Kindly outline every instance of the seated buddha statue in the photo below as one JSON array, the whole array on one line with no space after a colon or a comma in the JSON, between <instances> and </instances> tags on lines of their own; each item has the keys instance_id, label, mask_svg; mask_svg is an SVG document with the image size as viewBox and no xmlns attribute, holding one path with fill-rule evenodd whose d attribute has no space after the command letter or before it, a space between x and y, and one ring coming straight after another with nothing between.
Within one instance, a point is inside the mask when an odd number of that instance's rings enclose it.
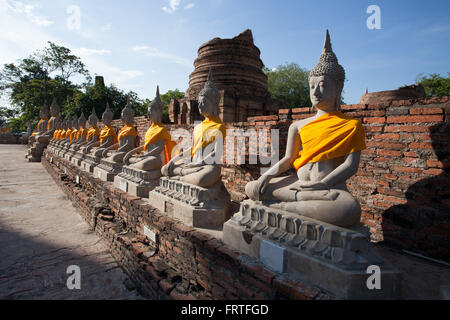
<instances>
[{"instance_id":1,"label":"seated buddha statue","mask_svg":"<svg viewBox=\"0 0 450 320\"><path fill-rule=\"evenodd\" d=\"M32 134L29 139L30 144L31 143L35 142L37 136L44 133L47 129L48 121L48 109L46 105L45 105L41 108L40 113L40 119L37 125L36 129Z\"/></svg>"},{"instance_id":2,"label":"seated buddha statue","mask_svg":"<svg viewBox=\"0 0 450 320\"><path fill-rule=\"evenodd\" d=\"M170 134L166 128L162 123L163 104L160 98L159 87L157 87L156 98L149 104L147 117L150 121L151 125L146 133L144 145L138 147L128 152L123 159L124 164L130 168L145 171L161 170L161 167L170 161L173 149L176 144L171 138ZM134 155L139 152L144 152L140 155Z\"/></svg>"},{"instance_id":3,"label":"seated buddha statue","mask_svg":"<svg viewBox=\"0 0 450 320\"><path fill-rule=\"evenodd\" d=\"M67 119L65 119L61 121L61 127L58 140L54 142L54 146L58 148L62 145L66 138L66 134L68 129L68 124L69 120Z\"/></svg>"},{"instance_id":4,"label":"seated buddha statue","mask_svg":"<svg viewBox=\"0 0 450 320\"><path fill-rule=\"evenodd\" d=\"M309 85L311 101L317 112L313 117L297 121L291 124L288 133L286 152L285 156L274 166L267 171L256 181L248 183L244 189L249 199L262 201L267 206L281 209L295 214L312 218L323 222L342 227L351 227L360 221L361 209L358 201L347 190L346 181L358 171L361 151L365 148L365 135L363 126L360 122L347 116L340 111L340 99L345 79L345 71L339 63L332 49L329 35L327 29L325 44L317 66L312 69L309 75ZM298 174L279 177L285 172L294 167Z\"/></svg>"},{"instance_id":5,"label":"seated buddha statue","mask_svg":"<svg viewBox=\"0 0 450 320\"><path fill-rule=\"evenodd\" d=\"M93 156L97 158L101 158L104 151L111 146L116 145L117 141L117 137L116 133L111 125L113 118L113 114L107 102L106 109L102 115L102 122L104 125L100 133L99 140L98 142L94 142L87 147L86 151L87 153L91 152L91 149L95 147L92 151Z\"/></svg>"},{"instance_id":6,"label":"seated buddha statue","mask_svg":"<svg viewBox=\"0 0 450 320\"><path fill-rule=\"evenodd\" d=\"M84 113L83 112L78 120L78 127L75 134L74 133L74 138L71 142L71 146L70 148L75 151L79 150L81 146L85 143L87 134L86 123L86 119L84 115Z\"/></svg>"},{"instance_id":7,"label":"seated buddha statue","mask_svg":"<svg viewBox=\"0 0 450 320\"><path fill-rule=\"evenodd\" d=\"M85 154L89 152L89 147L93 146L95 143L99 142L100 131L98 127L97 128L98 118L96 114L95 109L94 107L91 114L88 118L88 122L90 127L87 133L86 138L86 139L82 144L81 152Z\"/></svg>"},{"instance_id":8,"label":"seated buddha statue","mask_svg":"<svg viewBox=\"0 0 450 320\"><path fill-rule=\"evenodd\" d=\"M118 143L112 145L107 148L103 151L102 156L105 160L117 163L122 162L125 155L135 147L137 135L136 129L134 127L134 111L131 107L129 97L127 103L121 113L121 119L125 125L121 129L118 134ZM117 148L117 150L113 150Z\"/></svg>"},{"instance_id":9,"label":"seated buddha statue","mask_svg":"<svg viewBox=\"0 0 450 320\"><path fill-rule=\"evenodd\" d=\"M53 136L53 134L56 129L56 122L59 121L59 116L60 108L56 100L56 98L54 98L50 107L50 114L51 116L47 123L46 129L43 133L36 135L36 140L39 142L44 143L48 143Z\"/></svg>"},{"instance_id":10,"label":"seated buddha statue","mask_svg":"<svg viewBox=\"0 0 450 320\"><path fill-rule=\"evenodd\" d=\"M77 131L78 131L78 119L75 117L73 117L72 120L69 120L68 130L66 130L66 138L64 142L63 143L63 148L66 149L70 147L71 142L75 139Z\"/></svg>"},{"instance_id":11,"label":"seated buddha statue","mask_svg":"<svg viewBox=\"0 0 450 320\"><path fill-rule=\"evenodd\" d=\"M204 188L208 188L214 185L220 180L221 174L221 163L223 151L223 144L226 133L226 128L219 116L219 110L220 92L215 86L212 80L212 72L210 69L207 81L198 96L198 106L200 114L205 117L205 120L194 128L194 137L192 147L176 156L167 163L162 169L162 174L173 180L178 180Z\"/></svg>"}]
</instances>

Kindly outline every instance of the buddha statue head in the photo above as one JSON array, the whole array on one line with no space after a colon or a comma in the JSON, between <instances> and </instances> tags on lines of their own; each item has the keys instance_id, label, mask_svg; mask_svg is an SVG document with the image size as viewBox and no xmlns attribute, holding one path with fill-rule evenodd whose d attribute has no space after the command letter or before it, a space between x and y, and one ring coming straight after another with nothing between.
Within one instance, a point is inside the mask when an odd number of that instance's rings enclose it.
<instances>
[{"instance_id":1,"label":"buddha statue head","mask_svg":"<svg viewBox=\"0 0 450 320\"><path fill-rule=\"evenodd\" d=\"M339 65L337 57L332 50L330 37L327 29L326 34L325 43L318 64L310 71L309 76L310 98L313 106L322 111L329 112L340 109L341 95L345 79L345 71L343 67Z\"/></svg>"},{"instance_id":2,"label":"buddha statue head","mask_svg":"<svg viewBox=\"0 0 450 320\"><path fill-rule=\"evenodd\" d=\"M152 121L153 122L161 122L162 120L162 115L164 106L160 98L159 87L158 85L157 87L156 96L154 100L150 103L148 107L148 111L147 115L148 119Z\"/></svg>"},{"instance_id":3,"label":"buddha statue head","mask_svg":"<svg viewBox=\"0 0 450 320\"><path fill-rule=\"evenodd\" d=\"M220 92L215 86L212 79L212 68L209 71L208 77L203 89L200 92L198 96L198 106L200 114L206 117L211 116L219 116L219 107L218 107L220 100Z\"/></svg>"},{"instance_id":4,"label":"buddha statue head","mask_svg":"<svg viewBox=\"0 0 450 320\"><path fill-rule=\"evenodd\" d=\"M127 125L133 125L134 115L134 111L131 106L130 99L130 97L128 96L126 105L125 106L122 110L121 115L121 120Z\"/></svg>"},{"instance_id":5,"label":"buddha statue head","mask_svg":"<svg viewBox=\"0 0 450 320\"><path fill-rule=\"evenodd\" d=\"M81 128L85 128L86 124L86 119L83 112L82 111L81 115L78 120L78 127Z\"/></svg>"},{"instance_id":6,"label":"buddha statue head","mask_svg":"<svg viewBox=\"0 0 450 320\"><path fill-rule=\"evenodd\" d=\"M48 117L49 113L48 108L46 104L44 104L42 108L40 110L40 119L47 120L48 120Z\"/></svg>"},{"instance_id":7,"label":"buddha statue head","mask_svg":"<svg viewBox=\"0 0 450 320\"><path fill-rule=\"evenodd\" d=\"M111 123L113 119L114 114L112 112L110 108L109 103L107 103L106 108L106 109L102 115L102 121L104 124L109 126Z\"/></svg>"},{"instance_id":8,"label":"buddha statue head","mask_svg":"<svg viewBox=\"0 0 450 320\"><path fill-rule=\"evenodd\" d=\"M72 129L74 130L78 129L78 120L76 116L75 115L72 119Z\"/></svg>"},{"instance_id":9,"label":"buddha statue head","mask_svg":"<svg viewBox=\"0 0 450 320\"><path fill-rule=\"evenodd\" d=\"M93 127L97 126L98 120L98 118L95 111L95 107L94 109L93 107L91 115L88 117L88 121L91 127Z\"/></svg>"},{"instance_id":10,"label":"buddha statue head","mask_svg":"<svg viewBox=\"0 0 450 320\"><path fill-rule=\"evenodd\" d=\"M60 108L56 100L56 98L53 98L52 105L51 103L50 109L50 113L52 117L57 117L59 116Z\"/></svg>"}]
</instances>

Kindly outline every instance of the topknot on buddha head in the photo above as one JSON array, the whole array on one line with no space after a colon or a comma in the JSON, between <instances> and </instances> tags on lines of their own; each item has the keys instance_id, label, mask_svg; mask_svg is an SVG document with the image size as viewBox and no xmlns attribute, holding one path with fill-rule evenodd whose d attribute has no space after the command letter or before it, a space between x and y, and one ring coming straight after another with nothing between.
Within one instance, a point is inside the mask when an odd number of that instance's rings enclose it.
<instances>
[{"instance_id":1,"label":"topknot on buddha head","mask_svg":"<svg viewBox=\"0 0 450 320\"><path fill-rule=\"evenodd\" d=\"M113 119L114 114L113 113L110 108L109 103L107 102L105 111L104 112L102 115L102 122L105 124L109 125Z\"/></svg>"},{"instance_id":2,"label":"topknot on buddha head","mask_svg":"<svg viewBox=\"0 0 450 320\"><path fill-rule=\"evenodd\" d=\"M91 125L96 125L99 119L98 118L95 111L95 108L93 107L91 114L88 118L88 120Z\"/></svg>"},{"instance_id":3,"label":"topknot on buddha head","mask_svg":"<svg viewBox=\"0 0 450 320\"><path fill-rule=\"evenodd\" d=\"M86 123L86 119L83 112L82 111L81 115L78 120L78 124L80 127L84 127Z\"/></svg>"},{"instance_id":4,"label":"topknot on buddha head","mask_svg":"<svg viewBox=\"0 0 450 320\"><path fill-rule=\"evenodd\" d=\"M219 110L218 106L220 101L221 96L219 91L214 84L213 79L213 73L210 67L208 77L203 89L200 92L198 96L200 113L202 114L206 111L207 113L211 113L213 115L219 115ZM209 106L205 106L206 102L205 97L208 102ZM205 107L210 110L201 110Z\"/></svg>"},{"instance_id":5,"label":"topknot on buddha head","mask_svg":"<svg viewBox=\"0 0 450 320\"><path fill-rule=\"evenodd\" d=\"M156 96L154 100L149 104L148 108L148 112L147 114L148 118L160 122L162 118L162 115L164 106L162 102L160 97L159 86L157 86Z\"/></svg>"},{"instance_id":6,"label":"topknot on buddha head","mask_svg":"<svg viewBox=\"0 0 450 320\"><path fill-rule=\"evenodd\" d=\"M131 124L133 121L134 115L134 111L132 107L131 106L130 99L129 95L127 98L127 102L124 108L122 109L121 116L122 121L123 121L127 124Z\"/></svg>"}]
</instances>

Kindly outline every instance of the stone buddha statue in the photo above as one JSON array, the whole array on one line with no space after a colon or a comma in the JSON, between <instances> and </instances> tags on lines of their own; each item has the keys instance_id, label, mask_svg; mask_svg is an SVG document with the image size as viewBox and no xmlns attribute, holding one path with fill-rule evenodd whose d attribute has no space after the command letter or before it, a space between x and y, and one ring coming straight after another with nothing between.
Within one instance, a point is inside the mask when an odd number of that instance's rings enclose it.
<instances>
[{"instance_id":1,"label":"stone buddha statue","mask_svg":"<svg viewBox=\"0 0 450 320\"><path fill-rule=\"evenodd\" d=\"M90 127L87 133L85 142L83 142L83 147L81 148L81 152L85 154L89 152L90 148L91 147L95 144L99 142L100 131L98 127L97 128L98 118L95 112L95 108L93 108L92 111L91 115L89 116L88 121Z\"/></svg>"},{"instance_id":2,"label":"stone buddha statue","mask_svg":"<svg viewBox=\"0 0 450 320\"><path fill-rule=\"evenodd\" d=\"M77 131L78 131L78 120L75 116L71 119L73 120L69 120L69 126L67 131L66 132L66 138L63 147L66 148L70 147L72 141L75 139Z\"/></svg>"},{"instance_id":3,"label":"stone buddha statue","mask_svg":"<svg viewBox=\"0 0 450 320\"><path fill-rule=\"evenodd\" d=\"M87 132L86 127L86 119L83 112L82 113L78 120L78 127L76 133L74 134L74 138L71 142L71 149L75 151L79 150L80 148L86 141Z\"/></svg>"},{"instance_id":4,"label":"stone buddha statue","mask_svg":"<svg viewBox=\"0 0 450 320\"><path fill-rule=\"evenodd\" d=\"M146 171L156 170L161 171L161 167L170 161L172 154L172 150L176 143L172 141L170 133L162 123L163 104L160 98L159 87L158 85L155 99L149 104L147 117L150 121L151 125L147 131L145 137L145 141L144 145L137 147L126 154L123 160L124 164L131 168ZM142 155L134 155L139 152L143 152Z\"/></svg>"},{"instance_id":5,"label":"stone buddha statue","mask_svg":"<svg viewBox=\"0 0 450 320\"><path fill-rule=\"evenodd\" d=\"M121 115L121 119L125 124L119 132L118 135L118 143L112 145L105 149L102 154L103 158L107 160L112 162L121 163L126 154L134 148L136 143L137 133L134 127L134 111L131 107L129 97L126 105L122 111ZM111 151L111 150L118 148L117 150Z\"/></svg>"},{"instance_id":6,"label":"stone buddha statue","mask_svg":"<svg viewBox=\"0 0 450 320\"><path fill-rule=\"evenodd\" d=\"M124 165L121 171L114 179L114 185L119 188L133 195L147 198L150 191L159 184L159 179L161 175L161 167L169 161L172 157L172 151L176 144L171 138L170 134L166 128L162 123L163 104L161 100L158 86L156 94L156 98L148 105L148 118L151 124L146 133L144 145L138 147L128 152L125 156L123 160ZM137 155L138 151L142 154Z\"/></svg>"},{"instance_id":7,"label":"stone buddha statue","mask_svg":"<svg viewBox=\"0 0 450 320\"><path fill-rule=\"evenodd\" d=\"M35 140L37 135L43 134L46 130L48 123L48 118L49 112L46 104L41 108L40 113L40 119L37 125L36 129L32 134L29 140L30 143L33 143Z\"/></svg>"},{"instance_id":8,"label":"stone buddha statue","mask_svg":"<svg viewBox=\"0 0 450 320\"><path fill-rule=\"evenodd\" d=\"M219 116L219 103L221 96L219 91L213 83L211 68L203 89L198 94L198 106L200 114L206 119L194 128L192 147L171 159L161 170L162 175L159 186L149 192L149 202L157 209L181 221L190 226L209 229L221 230L225 221L229 218L231 203L229 194L221 180L221 170L224 140L226 135L226 128Z\"/></svg>"},{"instance_id":9,"label":"stone buddha statue","mask_svg":"<svg viewBox=\"0 0 450 320\"><path fill-rule=\"evenodd\" d=\"M347 190L346 181L358 170L361 152L365 147L365 135L363 126L360 122L345 115L340 110L340 100L345 78L345 71L338 61L331 47L330 37L327 30L325 44L317 66L312 69L309 76L310 95L312 104L318 112L312 117L292 123L289 129L285 156L256 181L247 184L245 190L249 199L262 201L266 205L273 208L278 208L299 215L308 217L334 225L342 227L348 227L357 224L360 220L361 211L359 203ZM298 174L278 177L291 168L295 168Z\"/></svg>"},{"instance_id":10,"label":"stone buddha statue","mask_svg":"<svg viewBox=\"0 0 450 320\"><path fill-rule=\"evenodd\" d=\"M113 114L107 102L106 109L102 115L102 122L104 125L100 133L99 140L98 142L95 142L88 146L86 152L90 152L91 148L97 147L92 151L94 157L101 158L104 151L111 146L115 145L117 142L117 136L111 124L113 118Z\"/></svg>"},{"instance_id":11,"label":"stone buddha statue","mask_svg":"<svg viewBox=\"0 0 450 320\"><path fill-rule=\"evenodd\" d=\"M221 165L223 150L223 144L226 134L226 128L219 116L219 110L220 92L215 86L212 80L212 71L210 70L207 80L198 97L198 106L200 114L205 117L205 120L194 128L194 139L192 148L185 151L176 156L162 168L162 174L173 180L178 180L204 188L210 187L220 181L221 173Z\"/></svg>"},{"instance_id":12,"label":"stone buddha statue","mask_svg":"<svg viewBox=\"0 0 450 320\"><path fill-rule=\"evenodd\" d=\"M45 132L37 135L37 140L40 142L44 143L48 143L49 141L53 136L53 134L56 129L56 124L59 120L59 116L60 108L55 98L54 97L51 105L50 108L50 113L51 117L48 121Z\"/></svg>"}]
</instances>

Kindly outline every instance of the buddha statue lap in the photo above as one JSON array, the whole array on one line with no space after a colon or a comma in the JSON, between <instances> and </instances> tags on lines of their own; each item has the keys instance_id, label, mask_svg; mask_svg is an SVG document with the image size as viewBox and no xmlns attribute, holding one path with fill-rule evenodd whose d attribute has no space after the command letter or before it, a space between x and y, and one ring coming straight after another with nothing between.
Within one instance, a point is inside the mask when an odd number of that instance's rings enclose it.
<instances>
[{"instance_id":1,"label":"buddha statue lap","mask_svg":"<svg viewBox=\"0 0 450 320\"><path fill-rule=\"evenodd\" d=\"M346 187L346 182L358 169L361 151L365 148L365 135L363 126L360 122L345 115L340 111L340 98L345 78L345 71L339 64L331 46L330 38L327 30L325 43L318 65L310 71L309 82L311 102L318 112L313 117L293 122L289 128L285 156L274 166L268 170L256 181L248 183L244 190L250 199L242 202L240 209L224 226L223 239L225 243L238 250L260 260L274 270L289 273L303 277L343 298L377 297L381 294L367 291L366 278L361 278L370 264L382 265L387 286L384 295L395 297L398 293L398 272L383 261L369 242L367 232L360 224L361 209L358 200L349 193ZM292 168L297 170L296 175L280 176Z\"/></svg>"},{"instance_id":2,"label":"buddha statue lap","mask_svg":"<svg viewBox=\"0 0 450 320\"><path fill-rule=\"evenodd\" d=\"M114 181L114 176L121 172L123 163L123 159L128 152L135 148L137 135L137 131L134 127L134 111L131 106L129 98L128 97L127 103L121 114L121 119L125 125L122 128L119 132L117 137L118 143L112 145L104 149L100 163L94 170L94 175L104 181Z\"/></svg>"},{"instance_id":3,"label":"buddha statue lap","mask_svg":"<svg viewBox=\"0 0 450 320\"><path fill-rule=\"evenodd\" d=\"M85 154L89 153L90 148L91 148L100 141L100 131L98 127L97 128L98 118L96 114L95 109L94 107L92 111L92 112L88 119L88 122L90 126L86 136L86 141L82 144L81 148L81 152L85 155Z\"/></svg>"},{"instance_id":4,"label":"buddha statue lap","mask_svg":"<svg viewBox=\"0 0 450 320\"><path fill-rule=\"evenodd\" d=\"M161 211L180 219L187 224L196 227L211 229L221 229L228 216L230 204L230 197L221 180L221 169L224 139L226 134L226 128L219 116L219 109L220 93L212 81L212 71L210 70L206 83L198 97L198 106L200 114L206 119L194 128L194 139L192 147L176 156L160 169L163 176L160 180L160 186L149 193L149 201Z\"/></svg>"},{"instance_id":5,"label":"buddha statue lap","mask_svg":"<svg viewBox=\"0 0 450 320\"><path fill-rule=\"evenodd\" d=\"M76 165L80 167L83 155L80 151L80 148L86 144L87 135L88 131L86 128L86 119L83 112L78 120L78 122L79 126L74 140L72 142L70 146L70 151L72 155L71 162Z\"/></svg>"}]
</instances>

